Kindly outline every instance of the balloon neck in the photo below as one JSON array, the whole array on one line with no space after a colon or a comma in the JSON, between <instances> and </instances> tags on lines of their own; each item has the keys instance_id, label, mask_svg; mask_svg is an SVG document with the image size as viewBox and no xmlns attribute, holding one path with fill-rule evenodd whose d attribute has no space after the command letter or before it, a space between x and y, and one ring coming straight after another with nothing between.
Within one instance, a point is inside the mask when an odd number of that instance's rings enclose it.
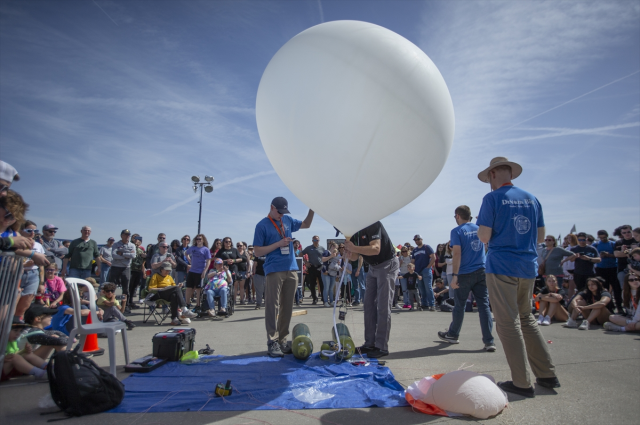
<instances>
[{"instance_id":1,"label":"balloon neck","mask_svg":"<svg viewBox=\"0 0 640 425\"><path fill-rule=\"evenodd\" d=\"M344 235L346 240L347 240L347 241L351 239L352 235Z\"/></svg>"}]
</instances>

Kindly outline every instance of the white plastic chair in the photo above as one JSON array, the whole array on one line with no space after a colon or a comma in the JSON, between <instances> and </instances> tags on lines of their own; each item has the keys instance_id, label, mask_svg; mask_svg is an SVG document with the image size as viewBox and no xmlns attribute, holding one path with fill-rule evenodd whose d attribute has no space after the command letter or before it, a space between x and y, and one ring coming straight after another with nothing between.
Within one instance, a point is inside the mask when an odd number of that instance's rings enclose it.
<instances>
[{"instance_id":1,"label":"white plastic chair","mask_svg":"<svg viewBox=\"0 0 640 425\"><path fill-rule=\"evenodd\" d=\"M120 321L103 323L99 321L96 313L95 304L95 292L93 286L85 280L77 278L66 278L67 288L71 291L74 313L73 317L74 323L74 329L70 331L67 349L69 352L72 348L74 339L78 335L82 335L79 343L82 348L87 335L92 334L105 333L108 338L110 369L112 375L116 376L116 362L115 343L116 331L121 330L123 341L125 360L125 364L129 364L129 356L126 324ZM92 301L89 305L92 324L82 324L81 307L80 297L78 289L78 285L83 285L87 287L89 292L89 296Z\"/></svg>"}]
</instances>

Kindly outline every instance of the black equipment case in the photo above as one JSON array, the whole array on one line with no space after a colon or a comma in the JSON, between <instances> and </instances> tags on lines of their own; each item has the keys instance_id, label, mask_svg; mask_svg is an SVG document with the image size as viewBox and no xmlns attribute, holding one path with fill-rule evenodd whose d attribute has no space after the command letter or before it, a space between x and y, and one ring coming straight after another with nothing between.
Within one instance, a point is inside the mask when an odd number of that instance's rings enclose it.
<instances>
[{"instance_id":1,"label":"black equipment case","mask_svg":"<svg viewBox=\"0 0 640 425\"><path fill-rule=\"evenodd\" d=\"M178 361L187 351L192 351L194 347L196 330L188 327L175 327L163 332L155 334L152 339L153 347L153 356L158 358L165 359L169 361Z\"/></svg>"},{"instance_id":2,"label":"black equipment case","mask_svg":"<svg viewBox=\"0 0 640 425\"><path fill-rule=\"evenodd\" d=\"M147 355L147 356L137 359L125 366L125 372L136 373L146 373L156 369L161 366L167 363L167 359L158 358L151 355Z\"/></svg>"}]
</instances>

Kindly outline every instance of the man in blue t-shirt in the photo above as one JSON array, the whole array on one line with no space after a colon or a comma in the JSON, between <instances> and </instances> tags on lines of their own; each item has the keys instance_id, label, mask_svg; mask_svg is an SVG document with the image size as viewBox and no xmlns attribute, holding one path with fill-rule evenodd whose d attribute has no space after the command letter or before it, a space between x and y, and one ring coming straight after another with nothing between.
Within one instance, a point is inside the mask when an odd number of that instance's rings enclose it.
<instances>
[{"instance_id":1,"label":"man in blue t-shirt","mask_svg":"<svg viewBox=\"0 0 640 425\"><path fill-rule=\"evenodd\" d=\"M292 243L292 233L302 229L309 228L313 219L314 213L311 209L303 222L284 215L289 213L287 200L282 197L277 197L272 200L269 214L256 225L253 243L255 257L267 256L263 268L266 276L265 283L265 323L268 340L268 354L272 357L281 357L292 352L287 343L295 293L297 288L298 280L296 271L298 270Z\"/></svg>"},{"instance_id":2,"label":"man in blue t-shirt","mask_svg":"<svg viewBox=\"0 0 640 425\"><path fill-rule=\"evenodd\" d=\"M436 257L432 248L428 245L424 244L421 235L418 234L413 237L417 247L413 249L411 256L412 256L412 262L415 266L415 271L423 277L418 283L418 288L421 298L420 303L422 308L429 311L435 311L435 299L432 286L432 268L435 263Z\"/></svg>"},{"instance_id":3,"label":"man in blue t-shirt","mask_svg":"<svg viewBox=\"0 0 640 425\"><path fill-rule=\"evenodd\" d=\"M598 251L598 255L603 260L595 265L595 271L596 275L601 277L605 280L606 284L609 288L609 292L613 294L615 299L615 303L619 313L624 314L621 289L617 277L617 260L614 255L615 243L609 240L609 236L607 230L598 230L597 235L600 240L591 245Z\"/></svg>"},{"instance_id":4,"label":"man in blue t-shirt","mask_svg":"<svg viewBox=\"0 0 640 425\"><path fill-rule=\"evenodd\" d=\"M480 181L490 184L492 192L484 196L477 222L479 240L488 245L486 260L486 279L498 333L514 380L497 383L503 390L531 398L536 397L527 368L527 359L539 385L549 388L560 387L545 340L531 311L533 288L537 271L537 260L536 245L544 240L545 232L543 215L540 203L533 195L515 186L510 182L521 174L522 166L503 157L492 158L489 167L478 174Z\"/></svg>"},{"instance_id":5,"label":"man in blue t-shirt","mask_svg":"<svg viewBox=\"0 0 640 425\"><path fill-rule=\"evenodd\" d=\"M478 238L478 226L470 222L472 218L470 207L463 205L456 208L454 215L458 227L454 228L450 234L450 244L452 248L452 268L453 272L450 287L454 289L455 304L453 311L453 319L448 331L438 332L439 338L446 342L457 344L464 316L465 304L470 292L474 294L478 308L482 334L485 350L493 353L496 349L492 333L493 321L490 312L485 272L485 258L484 245Z\"/></svg>"}]
</instances>

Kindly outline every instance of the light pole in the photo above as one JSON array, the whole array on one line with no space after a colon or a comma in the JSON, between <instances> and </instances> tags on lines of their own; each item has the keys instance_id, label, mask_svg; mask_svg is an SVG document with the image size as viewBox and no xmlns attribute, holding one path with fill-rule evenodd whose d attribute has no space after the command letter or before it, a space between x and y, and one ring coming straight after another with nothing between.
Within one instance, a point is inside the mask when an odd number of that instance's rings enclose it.
<instances>
[{"instance_id":1,"label":"light pole","mask_svg":"<svg viewBox=\"0 0 640 425\"><path fill-rule=\"evenodd\" d=\"M192 176L191 180L192 180L193 184L192 188L196 194L197 190L200 185L200 198L198 202L200 204L199 207L198 230L197 234L200 234L201 226L202 199L202 195L203 187L207 193L211 193L214 189L211 184L215 178L207 175L205 177L205 182L200 182L199 176Z\"/></svg>"}]
</instances>

